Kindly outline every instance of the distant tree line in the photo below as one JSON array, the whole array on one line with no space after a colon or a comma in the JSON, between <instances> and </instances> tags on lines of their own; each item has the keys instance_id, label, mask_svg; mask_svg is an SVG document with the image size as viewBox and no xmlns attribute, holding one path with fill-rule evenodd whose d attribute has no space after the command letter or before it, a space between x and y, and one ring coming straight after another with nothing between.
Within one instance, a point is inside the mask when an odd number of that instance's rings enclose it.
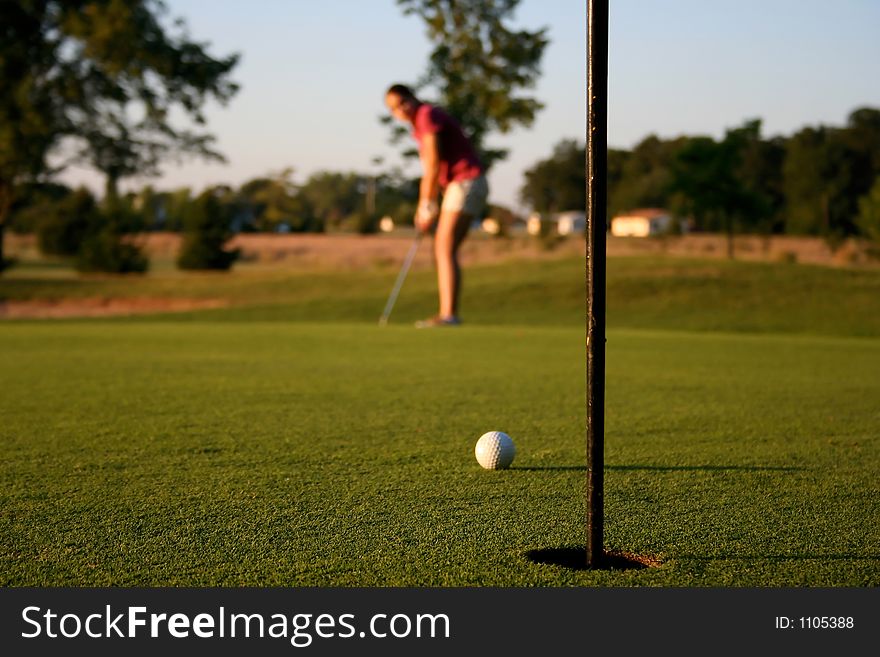
<instances>
[{"instance_id":1,"label":"distant tree line","mask_svg":"<svg viewBox=\"0 0 880 657\"><path fill-rule=\"evenodd\" d=\"M880 109L862 108L851 113L844 127L805 127L790 137L762 138L758 119L726 131L722 139L688 135L668 140L649 135L631 150L611 149L608 155L608 219L621 212L642 207L663 207L694 231L822 236L832 242L856 235L880 244ZM197 192L189 188L162 191L148 185L136 192L107 194L99 201L87 189L74 190L54 182L23 184L11 208L9 226L14 232L37 233L42 252L76 257L78 268L90 272L109 260L112 271L144 271L146 258L119 236L158 230L184 233L184 244L177 263L184 268L229 268L237 255L222 246L238 232L376 232L380 217L390 216L398 226L411 223L418 194L418 179L406 178L396 169L381 174L320 171L298 184L291 168L247 181L238 187L216 186ZM541 213L552 213L585 207L585 150L583 142L564 140L544 159L525 172L520 200ZM491 206L492 215L511 222L513 214L507 207Z\"/></svg>"},{"instance_id":2,"label":"distant tree line","mask_svg":"<svg viewBox=\"0 0 880 657\"><path fill-rule=\"evenodd\" d=\"M880 240L880 109L862 108L852 111L844 127L806 127L789 137L762 138L760 120L752 120L727 131L721 140L703 136L684 136L668 140L649 135L631 150L611 149L608 155L608 220L621 211L649 207L665 208L696 231L806 235L822 236L832 241L855 235ZM558 144L549 158L539 162L526 172L520 195L523 202L539 211L552 212L584 208L585 150L583 143L568 139Z\"/></svg>"},{"instance_id":3,"label":"distant tree line","mask_svg":"<svg viewBox=\"0 0 880 657\"><path fill-rule=\"evenodd\" d=\"M220 185L197 191L187 187L163 191L148 185L139 190L119 195L115 200L114 211L123 216L126 232L160 231L185 231L192 214L200 212L199 204L210 197L221 217L218 222L233 232L350 232L369 233L377 231L380 216L390 216L399 224L412 223L418 192L418 179L409 179L387 174L372 176L350 172L318 172L301 184L294 183L291 168L281 172L248 180L239 187ZM74 189L58 183L35 183L24 186L12 209L10 227L16 233L69 234L72 241L85 234L92 218L108 212L107 197L99 201L87 188ZM97 217L99 223L107 217Z\"/></svg>"},{"instance_id":4,"label":"distant tree line","mask_svg":"<svg viewBox=\"0 0 880 657\"><path fill-rule=\"evenodd\" d=\"M15 233L36 233L40 250L48 255L75 256L79 269L91 270L86 256L111 228L114 235L159 231L183 232L184 245L177 263L184 268L226 269L234 260L233 252L225 252L221 246L234 234L241 232L342 232L369 233L377 231L380 217L389 216L398 224L411 223L418 195L418 179L407 179L395 173L372 176L350 172L317 172L300 185L294 182L292 169L249 180L237 188L225 185L210 187L199 192L186 187L163 192L147 185L139 191L97 199L87 188L72 189L57 183L35 183L23 185L11 210L9 226ZM124 265L114 271L142 271L137 259L129 265Z\"/></svg>"},{"instance_id":5,"label":"distant tree line","mask_svg":"<svg viewBox=\"0 0 880 657\"><path fill-rule=\"evenodd\" d=\"M399 224L411 223L418 194L418 179L409 179L390 174L372 176L351 172L318 172L301 184L294 183L291 168L281 172L248 180L239 187L220 185L197 191L187 187L163 191L148 185L139 190L120 195L117 200L125 217L127 231L135 232L163 230L177 232L185 230L191 214L198 211L199 199L212 198L223 217L219 222L233 232L376 232L380 216L390 216ZM102 208L107 199L99 200L86 188L73 189L59 183L35 183L24 186L12 210L10 224L12 230L19 233L58 232L57 224L67 224L72 236L80 234L94 211Z\"/></svg>"}]
</instances>

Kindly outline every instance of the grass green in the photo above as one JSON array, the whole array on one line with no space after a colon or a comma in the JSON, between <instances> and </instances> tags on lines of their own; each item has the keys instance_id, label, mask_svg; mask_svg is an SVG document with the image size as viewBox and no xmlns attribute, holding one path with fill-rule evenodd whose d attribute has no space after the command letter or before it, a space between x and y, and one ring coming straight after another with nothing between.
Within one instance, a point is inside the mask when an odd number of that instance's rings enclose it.
<instances>
[{"instance_id":1,"label":"grass green","mask_svg":"<svg viewBox=\"0 0 880 657\"><path fill-rule=\"evenodd\" d=\"M0 441L0 584L7 586L111 585L282 586L873 586L880 584L878 502L880 365L879 272L776 265L652 259L615 259L609 262L605 500L605 547L657 558L661 566L642 570L575 570L529 561L529 551L582 546L585 540L585 387L582 262L565 260L478 267L468 270L467 324L454 330L414 331L407 324L434 304L431 272L413 272L387 328L374 326L396 271L345 272L239 271L225 277L169 274L137 280L57 278L21 271L0 281L1 297L177 294L230 298L232 308L177 316L0 323ZM483 472L472 455L478 435L493 428L511 433L519 450L511 471Z\"/></svg>"},{"instance_id":2,"label":"grass green","mask_svg":"<svg viewBox=\"0 0 880 657\"><path fill-rule=\"evenodd\" d=\"M608 264L608 325L614 327L706 331L738 331L880 337L880 269L839 269L795 264L649 257L610 258ZM233 308L174 316L180 321L190 318L218 321L276 321L376 322L398 273L396 265L355 272L241 265L231 274L180 274L161 261L157 273L142 278L103 276L80 277L68 270L31 262L0 277L0 300L93 297L175 297L228 300ZM494 325L583 326L585 310L584 261L572 258L513 262L465 269L464 316L469 324ZM432 271L412 271L392 313L391 322L407 324L436 310L436 285Z\"/></svg>"}]
</instances>

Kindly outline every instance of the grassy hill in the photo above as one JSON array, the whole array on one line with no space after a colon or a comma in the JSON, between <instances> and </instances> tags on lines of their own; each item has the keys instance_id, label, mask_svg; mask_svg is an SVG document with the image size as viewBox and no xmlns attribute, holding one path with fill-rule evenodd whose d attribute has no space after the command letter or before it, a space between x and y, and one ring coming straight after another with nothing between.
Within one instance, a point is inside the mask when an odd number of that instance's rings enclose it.
<instances>
[{"instance_id":1,"label":"grassy hill","mask_svg":"<svg viewBox=\"0 0 880 657\"><path fill-rule=\"evenodd\" d=\"M840 269L793 264L653 257L614 257L608 260L607 324L612 327L659 328L676 330L773 332L865 336L880 336L880 269ZM376 322L398 271L396 264L359 271L307 270L241 265L229 274L192 274L165 268L144 277L79 277L64 268L32 265L15 270L0 279L0 299L7 301L90 298L164 298L220 300L230 308L174 315L174 319L200 318L225 321L255 320ZM585 303L584 260L572 257L560 259L524 260L468 267L465 272L462 315L467 322L476 324L582 326ZM408 324L436 309L434 272L423 270L411 272L392 315L392 323Z\"/></svg>"}]
</instances>

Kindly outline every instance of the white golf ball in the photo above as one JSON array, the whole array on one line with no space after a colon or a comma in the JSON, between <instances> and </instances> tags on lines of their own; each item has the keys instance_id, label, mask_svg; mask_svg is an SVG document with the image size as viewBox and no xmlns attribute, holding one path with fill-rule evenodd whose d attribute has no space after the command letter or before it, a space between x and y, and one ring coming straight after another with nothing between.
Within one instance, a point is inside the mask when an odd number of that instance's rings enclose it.
<instances>
[{"instance_id":1,"label":"white golf ball","mask_svg":"<svg viewBox=\"0 0 880 657\"><path fill-rule=\"evenodd\" d=\"M477 460L482 467L490 470L505 469L511 465L515 455L515 447L511 438L505 433L498 431L491 431L482 435L477 442L475 448L475 455Z\"/></svg>"}]
</instances>

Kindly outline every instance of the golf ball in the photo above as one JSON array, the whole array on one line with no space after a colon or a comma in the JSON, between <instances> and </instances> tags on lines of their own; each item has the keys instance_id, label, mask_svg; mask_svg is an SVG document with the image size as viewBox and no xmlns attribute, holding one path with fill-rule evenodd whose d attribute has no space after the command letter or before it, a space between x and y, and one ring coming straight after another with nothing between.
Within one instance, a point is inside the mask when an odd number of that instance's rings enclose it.
<instances>
[{"instance_id":1,"label":"golf ball","mask_svg":"<svg viewBox=\"0 0 880 657\"><path fill-rule=\"evenodd\" d=\"M475 448L475 455L477 460L482 467L490 470L505 469L511 465L515 455L515 448L512 439L505 433L498 431L491 431L482 435L477 442Z\"/></svg>"}]
</instances>

